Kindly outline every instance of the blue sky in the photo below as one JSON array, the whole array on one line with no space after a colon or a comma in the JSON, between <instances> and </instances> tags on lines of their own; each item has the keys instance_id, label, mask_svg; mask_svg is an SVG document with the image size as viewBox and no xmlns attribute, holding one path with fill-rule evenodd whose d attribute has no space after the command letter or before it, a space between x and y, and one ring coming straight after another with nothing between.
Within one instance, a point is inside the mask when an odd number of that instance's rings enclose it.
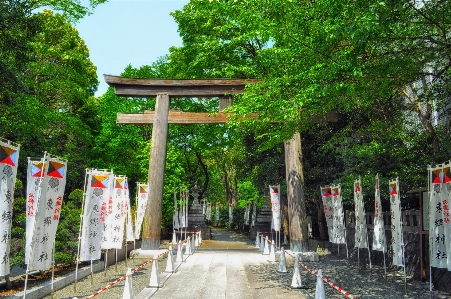
<instances>
[{"instance_id":1,"label":"blue sky","mask_svg":"<svg viewBox=\"0 0 451 299\"><path fill-rule=\"evenodd\" d=\"M182 42L178 34L177 25L169 13L176 10L181 10L190 0L110 0L104 4L98 6L92 15L86 17L76 24L80 36L85 42L90 52L90 59L97 68L97 73L100 83L96 96L100 96L105 93L108 87L103 78L103 74L119 75L128 64L137 67L148 65L157 60L158 57L168 54L168 49L172 46L181 46Z\"/></svg>"}]
</instances>

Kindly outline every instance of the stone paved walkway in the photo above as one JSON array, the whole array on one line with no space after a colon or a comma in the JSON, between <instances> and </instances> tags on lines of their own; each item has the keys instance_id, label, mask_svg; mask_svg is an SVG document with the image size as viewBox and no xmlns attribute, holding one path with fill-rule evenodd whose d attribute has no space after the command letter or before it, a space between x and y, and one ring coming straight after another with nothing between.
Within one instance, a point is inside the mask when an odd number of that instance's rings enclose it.
<instances>
[{"instance_id":1,"label":"stone paved walkway","mask_svg":"<svg viewBox=\"0 0 451 299\"><path fill-rule=\"evenodd\" d=\"M160 274L160 282L164 284L163 288L153 291L151 297L138 296L150 281L150 265L133 275L133 286L135 297L156 299L177 298L256 298L314 298L316 281L316 277L301 267L302 284L309 289L293 290L289 287L291 283L293 270L293 260L287 255L287 268L290 273L280 274L276 271L279 264L268 262L268 256L264 255L255 248L253 243L245 236L221 230L213 230L213 240L204 240L199 248L182 263L177 263L177 272L173 274ZM313 270L322 269L323 275L356 297L363 299L377 298L392 299L422 299L429 298L429 284L408 280L407 289L407 296L404 296L404 287L402 271L390 269L387 280L384 279L382 268L373 266L372 271L367 270L359 270L356 265L348 264L344 258L328 253L320 253L320 261L304 263ZM79 281L79 291L74 295L78 298L83 298L91 294L123 274L127 270L123 262L118 264L117 273L114 266L109 268L106 273L96 273L93 278L93 286L89 278ZM111 288L94 298L114 299L122 297L124 281ZM56 292L54 298L73 299L73 286L69 286ZM326 285L326 299L334 299L345 298L341 293ZM451 298L451 294L434 291L433 298ZM143 262L139 260L129 260L128 267L133 267ZM167 262L162 259L159 263L159 270L164 271Z\"/></svg>"}]
</instances>

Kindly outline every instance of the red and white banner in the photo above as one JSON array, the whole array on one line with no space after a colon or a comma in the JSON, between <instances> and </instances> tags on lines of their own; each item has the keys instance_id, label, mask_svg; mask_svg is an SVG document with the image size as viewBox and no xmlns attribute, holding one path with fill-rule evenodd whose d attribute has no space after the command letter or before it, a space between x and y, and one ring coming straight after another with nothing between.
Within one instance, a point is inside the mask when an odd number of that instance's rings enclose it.
<instances>
[{"instance_id":1,"label":"red and white banner","mask_svg":"<svg viewBox=\"0 0 451 299\"><path fill-rule=\"evenodd\" d=\"M334 241L333 226L333 218L334 212L333 208L332 195L331 187L327 186L323 187L320 187L323 205L323 208L326 220L327 228L328 229L329 241L332 242Z\"/></svg>"},{"instance_id":2,"label":"red and white banner","mask_svg":"<svg viewBox=\"0 0 451 299\"><path fill-rule=\"evenodd\" d=\"M374 250L386 252L386 239L384 222L380 194L379 181L379 177L380 176L376 175L375 180L375 200L374 221L373 240L372 249Z\"/></svg>"},{"instance_id":3,"label":"red and white banner","mask_svg":"<svg viewBox=\"0 0 451 299\"><path fill-rule=\"evenodd\" d=\"M399 181L397 177L396 179L389 182L390 205L391 215L392 246L393 260L393 265L400 266L404 266L403 260L402 235L401 209L400 203L399 188Z\"/></svg>"},{"instance_id":4,"label":"red and white banner","mask_svg":"<svg viewBox=\"0 0 451 299\"><path fill-rule=\"evenodd\" d=\"M355 213L355 248L368 248L367 235L367 228L365 211L364 206L362 190L362 186L360 178L354 182L354 191Z\"/></svg>"},{"instance_id":5,"label":"red and white banner","mask_svg":"<svg viewBox=\"0 0 451 299\"><path fill-rule=\"evenodd\" d=\"M80 261L87 261L100 259L101 253L101 246L102 236L106 214L108 213L108 208L109 200L111 195L112 185L114 181L114 173L107 171L91 170L87 170L87 182L85 188L85 192L86 196L84 205L83 216L82 233L80 243Z\"/></svg>"},{"instance_id":6,"label":"red and white banner","mask_svg":"<svg viewBox=\"0 0 451 299\"><path fill-rule=\"evenodd\" d=\"M281 215L280 210L281 212L280 205L280 185L276 185L278 186L269 186L270 190L270 194L272 210L273 222L273 229L276 231L280 231L281 225Z\"/></svg>"},{"instance_id":7,"label":"red and white banner","mask_svg":"<svg viewBox=\"0 0 451 299\"><path fill-rule=\"evenodd\" d=\"M39 199L41 195L42 183L45 178L45 172L47 165L45 158L35 158L37 159L28 158L27 175L27 183L26 192L27 196L26 213L26 228L25 235L26 233L25 254L25 264L29 264L29 259L31 248L31 243L33 235L35 224L35 219L38 206Z\"/></svg>"},{"instance_id":8,"label":"red and white banner","mask_svg":"<svg viewBox=\"0 0 451 299\"><path fill-rule=\"evenodd\" d=\"M148 185L146 184L138 183L137 186L138 191L137 198L137 209L136 213L135 230L135 239L140 239L142 223L144 218L145 211L147 206L148 196Z\"/></svg>"},{"instance_id":9,"label":"red and white banner","mask_svg":"<svg viewBox=\"0 0 451 299\"><path fill-rule=\"evenodd\" d=\"M332 233L333 235L332 242L336 244L346 244L346 237L344 221L344 214L342 201L341 190L341 185L332 185L331 188L332 202L333 210Z\"/></svg>"},{"instance_id":10,"label":"red and white banner","mask_svg":"<svg viewBox=\"0 0 451 299\"><path fill-rule=\"evenodd\" d=\"M451 222L450 213L451 191L451 161L447 162L443 166L442 191L443 189L442 208L442 214L444 225L445 235L451 239ZM447 247L447 257L448 271L451 271L451 243L449 239L446 243Z\"/></svg>"},{"instance_id":11,"label":"red and white banner","mask_svg":"<svg viewBox=\"0 0 451 299\"><path fill-rule=\"evenodd\" d=\"M31 249L29 256L28 270L48 270L51 266L53 245L55 240L58 225L62 206L66 182L67 162L54 157L46 157L45 177L41 183L42 191L39 197L34 222L34 226L30 245Z\"/></svg>"},{"instance_id":12,"label":"red and white banner","mask_svg":"<svg viewBox=\"0 0 451 299\"><path fill-rule=\"evenodd\" d=\"M2 203L0 206L0 213L1 217L0 226L1 239L0 246L0 276L4 276L10 274L10 263L9 258L11 238L12 214L12 207L14 199L14 188L16 179L20 145L13 145L9 142L0 141L0 202Z\"/></svg>"}]
</instances>

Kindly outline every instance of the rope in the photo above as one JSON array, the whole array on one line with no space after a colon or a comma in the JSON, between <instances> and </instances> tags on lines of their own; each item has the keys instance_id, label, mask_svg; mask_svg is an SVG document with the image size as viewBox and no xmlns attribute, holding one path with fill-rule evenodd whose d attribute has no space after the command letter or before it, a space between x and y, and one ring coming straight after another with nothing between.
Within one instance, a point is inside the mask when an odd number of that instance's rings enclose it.
<instances>
[{"instance_id":1,"label":"rope","mask_svg":"<svg viewBox=\"0 0 451 299\"><path fill-rule=\"evenodd\" d=\"M357 299L357 297L353 297L350 293L337 286L336 284L331 282L332 281L328 279L324 276L321 276L321 279L333 288L338 291L342 294L348 298L353 299ZM307 271L316 276L318 276L318 272L313 270L313 269L308 268L305 264L298 260L298 264L307 270ZM280 250L281 250L281 247L279 247L267 238L265 236L264 240L265 238L270 244L274 244L274 246ZM296 257L285 250L284 251L285 253L296 259Z\"/></svg>"},{"instance_id":2,"label":"rope","mask_svg":"<svg viewBox=\"0 0 451 299\"><path fill-rule=\"evenodd\" d=\"M99 290L95 292L91 295L87 297L83 298L85 299L89 299L93 298L97 296L101 293L109 289L115 285L116 284L126 279L127 274L125 274L118 278L114 281L103 287ZM155 261L156 260L157 260L162 256L169 252L170 250L168 249L162 253L157 256L157 258L153 258L136 267L135 269L131 271L132 275L150 263ZM184 243L193 236L189 236L188 238L182 241L180 243Z\"/></svg>"}]
</instances>

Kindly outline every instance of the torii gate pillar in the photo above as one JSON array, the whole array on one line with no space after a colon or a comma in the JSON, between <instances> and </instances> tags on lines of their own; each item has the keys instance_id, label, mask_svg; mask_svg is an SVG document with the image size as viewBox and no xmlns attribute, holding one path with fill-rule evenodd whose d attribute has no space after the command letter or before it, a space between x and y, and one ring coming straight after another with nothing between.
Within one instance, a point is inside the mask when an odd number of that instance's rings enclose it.
<instances>
[{"instance_id":1,"label":"torii gate pillar","mask_svg":"<svg viewBox=\"0 0 451 299\"><path fill-rule=\"evenodd\" d=\"M152 132L152 139L149 163L148 180L149 191L148 194L148 204L144 216L142 238L142 250L159 250L161 230L160 225L162 217L162 210L164 179L166 160L166 156L168 133L168 118L170 102L170 98L168 94L157 94L156 98L155 115L155 119Z\"/></svg>"}]
</instances>

